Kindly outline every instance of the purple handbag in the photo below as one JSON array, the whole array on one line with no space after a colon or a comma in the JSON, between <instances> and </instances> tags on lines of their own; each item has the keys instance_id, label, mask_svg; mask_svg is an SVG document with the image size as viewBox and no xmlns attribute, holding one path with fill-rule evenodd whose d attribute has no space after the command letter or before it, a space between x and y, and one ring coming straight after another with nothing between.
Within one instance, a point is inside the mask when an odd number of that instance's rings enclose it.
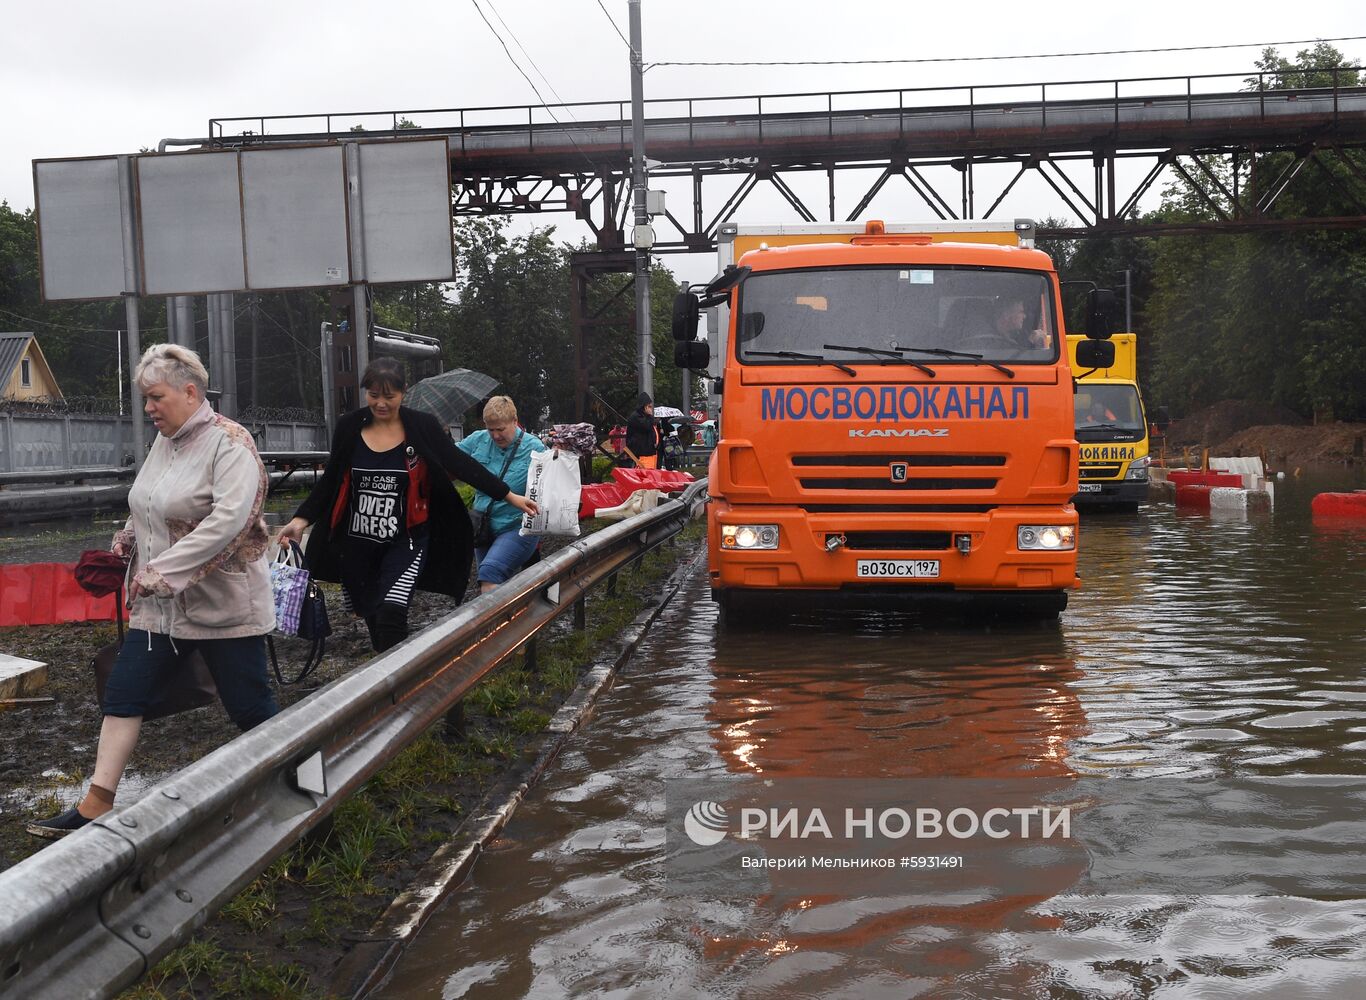
<instances>
[{"instance_id":1,"label":"purple handbag","mask_svg":"<svg viewBox=\"0 0 1366 1000\"><path fill-rule=\"evenodd\" d=\"M303 568L303 552L292 539L287 547L280 547L270 565L270 573L276 620L276 631L283 635L296 635L299 630L302 609L309 590L309 571Z\"/></svg>"}]
</instances>

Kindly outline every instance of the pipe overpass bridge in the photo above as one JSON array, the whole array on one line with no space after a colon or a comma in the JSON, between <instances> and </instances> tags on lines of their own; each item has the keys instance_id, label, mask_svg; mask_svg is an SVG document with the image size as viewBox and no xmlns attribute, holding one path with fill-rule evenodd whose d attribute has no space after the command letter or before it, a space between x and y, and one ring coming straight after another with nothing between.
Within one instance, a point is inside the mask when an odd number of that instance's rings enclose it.
<instances>
[{"instance_id":1,"label":"pipe overpass bridge","mask_svg":"<svg viewBox=\"0 0 1366 1000\"><path fill-rule=\"evenodd\" d=\"M1285 75L1192 76L934 88L647 100L645 133L652 178L673 178L692 188L688 210L656 217L656 252L696 252L714 249L717 231L762 184L773 187L800 221L858 219L887 184L907 185L929 213L942 220L990 219L1019 181L1034 172L1045 182L1057 214L1077 220L1075 226L1040 233L1071 236L1224 230L1361 227L1366 224L1366 89L1356 68L1315 71L1314 86L1284 87ZM630 216L631 125L628 101L210 119L210 146L233 147L380 137L444 136L449 146L454 217L569 211L590 226L604 252L624 249ZM1135 222L1137 206L1163 176L1185 178L1206 210L1209 221L1176 225ZM1350 212L1330 217L1297 215L1282 197L1298 179L1315 174L1328 177ZM813 173L825 175L823 204L799 194L788 180ZM836 175L862 170L858 197L837 204Z\"/></svg>"}]
</instances>

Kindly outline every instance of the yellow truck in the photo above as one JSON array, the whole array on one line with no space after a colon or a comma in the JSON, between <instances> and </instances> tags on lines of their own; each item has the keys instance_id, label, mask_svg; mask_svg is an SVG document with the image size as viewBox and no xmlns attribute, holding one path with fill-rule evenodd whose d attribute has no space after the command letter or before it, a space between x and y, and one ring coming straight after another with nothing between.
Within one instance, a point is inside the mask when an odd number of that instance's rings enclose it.
<instances>
[{"instance_id":1,"label":"yellow truck","mask_svg":"<svg viewBox=\"0 0 1366 1000\"><path fill-rule=\"evenodd\" d=\"M1077 364L1077 345L1086 338L1080 335L1067 336L1069 358L1076 383L1074 403L1076 437L1079 445L1079 470L1078 493L1073 499L1076 507L1107 507L1133 510L1147 499L1150 457L1147 419L1137 383L1136 334L1117 333L1109 338L1115 349L1114 365L1101 369L1089 369Z\"/></svg>"}]
</instances>

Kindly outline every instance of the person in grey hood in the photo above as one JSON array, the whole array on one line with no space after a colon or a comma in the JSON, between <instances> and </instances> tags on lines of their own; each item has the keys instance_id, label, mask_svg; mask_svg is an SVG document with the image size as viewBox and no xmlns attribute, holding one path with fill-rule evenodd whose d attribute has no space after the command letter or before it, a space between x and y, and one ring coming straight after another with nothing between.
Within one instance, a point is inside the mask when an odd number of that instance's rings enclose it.
<instances>
[{"instance_id":1,"label":"person in grey hood","mask_svg":"<svg viewBox=\"0 0 1366 1000\"><path fill-rule=\"evenodd\" d=\"M126 586L130 627L109 678L102 707L104 716L91 786L80 804L56 817L27 826L30 833L50 838L62 837L112 809L118 785L138 738L143 715L189 651L199 648L230 717L244 732L278 712L267 671L265 636L276 626L266 553L269 537L261 514L268 480L249 431L214 411L204 397L209 377L195 351L166 343L147 349L134 373L148 413L159 434L129 492L129 520L113 541L113 552L130 559Z\"/></svg>"}]
</instances>

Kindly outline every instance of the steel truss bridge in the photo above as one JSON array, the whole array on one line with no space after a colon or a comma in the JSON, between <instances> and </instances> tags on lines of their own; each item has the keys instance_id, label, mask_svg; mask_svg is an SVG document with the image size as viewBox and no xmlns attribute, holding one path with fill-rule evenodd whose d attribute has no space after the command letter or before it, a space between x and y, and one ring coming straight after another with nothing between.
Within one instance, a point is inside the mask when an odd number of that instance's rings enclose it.
<instances>
[{"instance_id":1,"label":"steel truss bridge","mask_svg":"<svg viewBox=\"0 0 1366 1000\"><path fill-rule=\"evenodd\" d=\"M1074 236L1278 228L1337 228L1366 226L1366 88L1356 86L1358 70L1316 70L1316 81L1331 76L1332 86L1286 88L1265 75L1214 75L876 91L855 91L647 100L645 144L652 177L690 181L691 205L655 218L656 253L712 250L718 230L761 185L773 187L800 221L858 219L886 185L905 185L940 220L989 219L1020 180L1035 171L1056 197L1054 214L1080 220L1074 228L1041 230L1041 234ZM211 119L210 145L221 147L353 139L442 135L449 143L455 217L570 211L594 230L601 251L623 250L631 216L629 101ZM1133 221L1137 205L1162 177L1184 177L1209 214L1207 222L1159 225ZM1326 175L1353 212L1335 217L1301 217L1284 212L1282 197L1300 178ZM858 197L837 205L835 175L856 170L872 176ZM789 178L824 173L828 195L818 205L798 195ZM1263 155L1287 152L1270 171Z\"/></svg>"}]
</instances>

